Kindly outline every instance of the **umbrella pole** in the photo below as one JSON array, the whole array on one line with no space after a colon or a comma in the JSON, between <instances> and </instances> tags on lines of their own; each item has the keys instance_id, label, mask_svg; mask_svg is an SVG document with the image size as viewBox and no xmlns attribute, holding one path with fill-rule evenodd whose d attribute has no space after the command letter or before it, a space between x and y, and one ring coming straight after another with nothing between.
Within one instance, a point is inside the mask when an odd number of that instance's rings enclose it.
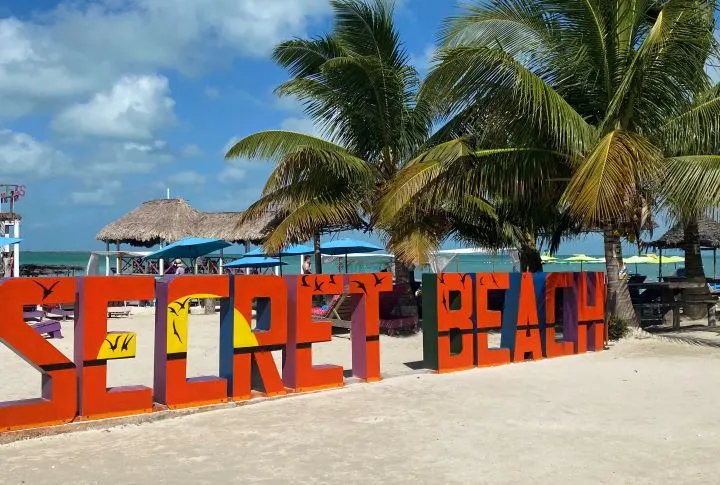
<instances>
[{"instance_id":1,"label":"umbrella pole","mask_svg":"<svg viewBox=\"0 0 720 485\"><path fill-rule=\"evenodd\" d=\"M280 252L279 257L280 264L278 268L279 268L279 273L281 277L283 275L282 266L282 252L281 254Z\"/></svg>"},{"instance_id":2,"label":"umbrella pole","mask_svg":"<svg viewBox=\"0 0 720 485\"><path fill-rule=\"evenodd\" d=\"M663 250L661 247L659 250L659 260L660 258L659 270L658 281L661 282L662 280L662 258Z\"/></svg>"},{"instance_id":3,"label":"umbrella pole","mask_svg":"<svg viewBox=\"0 0 720 485\"><path fill-rule=\"evenodd\" d=\"M345 253L345 272L347 275L348 271L348 253Z\"/></svg>"}]
</instances>

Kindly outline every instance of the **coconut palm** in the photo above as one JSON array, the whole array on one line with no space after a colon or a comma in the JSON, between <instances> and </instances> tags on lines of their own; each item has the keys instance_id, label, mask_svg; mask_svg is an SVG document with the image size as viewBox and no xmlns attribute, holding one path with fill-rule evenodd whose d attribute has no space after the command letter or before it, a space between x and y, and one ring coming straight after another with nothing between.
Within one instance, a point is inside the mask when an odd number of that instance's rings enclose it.
<instances>
[{"instance_id":1,"label":"coconut palm","mask_svg":"<svg viewBox=\"0 0 720 485\"><path fill-rule=\"evenodd\" d=\"M705 276L700 248L699 221L707 212L720 204L720 188L717 184L720 167L720 130L719 121L716 117L710 116L712 107L720 102L720 84L716 84L706 91L699 94L689 101L685 112L667 130L665 147L668 165L668 180L663 186L665 201L671 215L682 226L684 234L685 270L686 280L700 284L694 288L690 288L683 292L685 299L684 311L689 317L698 318L707 312L706 304L693 304L693 301L708 300L709 290L705 283ZM683 119L696 118L693 122L695 130L690 132L682 125Z\"/></svg>"},{"instance_id":2,"label":"coconut palm","mask_svg":"<svg viewBox=\"0 0 720 485\"><path fill-rule=\"evenodd\" d=\"M268 160L276 164L263 190L261 198L243 214L246 221L255 219L268 209L281 209L284 216L263 244L271 253L292 239L306 239L321 230L352 227L374 228L374 210L384 186L427 138L431 124L429 105L416 97L420 80L401 42L393 21L393 1L331 0L334 18L331 34L317 38L288 40L277 46L273 54L274 61L289 71L292 78L275 89L277 94L296 98L321 132L322 137L285 131L267 131L254 134L240 140L228 151L227 158L241 157ZM412 279L412 267L399 262L396 266L396 278L400 283Z\"/></svg>"},{"instance_id":3,"label":"coconut palm","mask_svg":"<svg viewBox=\"0 0 720 485\"><path fill-rule=\"evenodd\" d=\"M390 211L404 207L407 200L424 191L433 190L448 196L453 183L464 183L465 198L501 191L503 197L513 197L513 190L533 180L532 190L549 190L561 183L562 196L558 201L586 226L603 230L608 283L608 308L613 314L630 321L636 321L626 284L617 277L622 261L620 239L629 227L637 226L638 215L648 195L656 189L671 164L665 157L666 143L695 140L696 145L712 136L707 127L717 126L720 99L711 97L691 112L686 111L694 93L705 91L710 83L703 67L714 54L714 0L478 0L446 22L440 36L442 47L421 94L439 102L440 114L451 117L484 112L483 119L506 126L507 139L485 141L474 147L465 166L473 172L456 177L444 177L460 163L450 150L438 151L418 160L408 171L424 172L424 176L402 178L385 198ZM572 173L566 182L552 173L566 169ZM494 178L486 165L507 167ZM678 177L680 171L670 171L667 175Z\"/></svg>"}]
</instances>

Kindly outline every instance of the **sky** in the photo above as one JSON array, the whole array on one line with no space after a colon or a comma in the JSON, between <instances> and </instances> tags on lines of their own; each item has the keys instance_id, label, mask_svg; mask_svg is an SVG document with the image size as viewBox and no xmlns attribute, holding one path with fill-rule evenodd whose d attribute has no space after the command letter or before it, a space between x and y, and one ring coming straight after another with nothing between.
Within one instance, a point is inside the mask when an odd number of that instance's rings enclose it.
<instances>
[{"instance_id":1,"label":"sky","mask_svg":"<svg viewBox=\"0 0 720 485\"><path fill-rule=\"evenodd\" d=\"M272 89L287 79L287 73L273 63L268 54L281 40L329 31L331 8L327 0L60 0L6 0L0 4L0 184L25 184L26 194L15 207L23 215L22 232L25 250L89 250L103 247L94 237L101 228L147 200L166 197L166 189L203 211L241 211L257 199L271 166L261 161L224 161L223 155L234 139L267 129L284 129L314 133L314 128L295 101L276 98ZM426 72L432 55L435 36L442 19L455 12L455 0L401 0L395 18L407 51L420 73ZM602 253L601 238L591 236L563 245L562 252Z\"/></svg>"}]
</instances>

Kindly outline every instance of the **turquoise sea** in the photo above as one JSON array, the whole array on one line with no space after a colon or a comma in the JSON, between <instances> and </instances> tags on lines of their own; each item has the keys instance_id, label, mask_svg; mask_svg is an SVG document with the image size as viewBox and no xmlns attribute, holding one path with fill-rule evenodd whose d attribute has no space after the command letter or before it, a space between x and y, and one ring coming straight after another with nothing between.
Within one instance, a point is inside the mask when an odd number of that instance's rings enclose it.
<instances>
[{"instance_id":1,"label":"turquoise sea","mask_svg":"<svg viewBox=\"0 0 720 485\"><path fill-rule=\"evenodd\" d=\"M485 272L489 271L508 272L512 270L512 262L509 256L505 254L489 255L480 255L475 254L457 256L446 266L445 272ZM20 260L21 264L43 264L78 266L85 268L89 260L90 252L45 252L23 251ZM387 265L387 259L369 256L350 260L349 267L350 272L358 272L379 271ZM629 265L630 271L648 276L648 280L658 279L658 265L652 264L641 265ZM296 274L300 272L300 257L287 257L282 259L287 263L283 270L285 274ZM580 264L545 264L545 270L550 272L555 271L580 271ZM713 261L712 254L705 254L703 259L706 277L713 277ZM324 266L324 272L338 272L338 264L332 261L325 261ZM583 264L583 269L591 271L604 271L604 264ZM676 270L676 264L663 264L663 275L670 275ZM101 258L101 269L104 273L104 258ZM556 255L561 260L571 255ZM419 277L423 270L417 270L415 275ZM230 258L242 256L227 254ZM720 263L717 270L720 276ZM84 270L76 274L85 274Z\"/></svg>"}]
</instances>

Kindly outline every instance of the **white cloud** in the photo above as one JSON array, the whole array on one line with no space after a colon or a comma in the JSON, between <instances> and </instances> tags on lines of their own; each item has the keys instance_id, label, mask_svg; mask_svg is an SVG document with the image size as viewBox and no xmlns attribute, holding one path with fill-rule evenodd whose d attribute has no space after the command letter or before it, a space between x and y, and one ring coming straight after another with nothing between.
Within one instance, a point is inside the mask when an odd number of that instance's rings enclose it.
<instances>
[{"instance_id":1,"label":"white cloud","mask_svg":"<svg viewBox=\"0 0 720 485\"><path fill-rule=\"evenodd\" d=\"M189 185L204 184L206 181L206 177L198 172L192 171L182 171L177 173L170 175L167 179L170 184L181 185Z\"/></svg>"},{"instance_id":2,"label":"white cloud","mask_svg":"<svg viewBox=\"0 0 720 485\"><path fill-rule=\"evenodd\" d=\"M160 167L174 162L176 158L174 153L167 147L165 142L160 139L148 144L126 143L105 143L98 146L96 152L92 153L83 164L82 176L87 179L99 179L136 174L148 174Z\"/></svg>"},{"instance_id":3,"label":"white cloud","mask_svg":"<svg viewBox=\"0 0 720 485\"><path fill-rule=\"evenodd\" d=\"M248 169L228 164L218 175L218 180L223 183L233 183L245 180L247 176Z\"/></svg>"},{"instance_id":4,"label":"white cloud","mask_svg":"<svg viewBox=\"0 0 720 485\"><path fill-rule=\"evenodd\" d=\"M317 136L322 136L320 132L313 122L313 121L307 118L290 117L282 121L280 128L284 130L302 133Z\"/></svg>"},{"instance_id":5,"label":"white cloud","mask_svg":"<svg viewBox=\"0 0 720 485\"><path fill-rule=\"evenodd\" d=\"M294 114L303 114L303 107L301 102L296 97L292 96L276 96L275 99L275 107L279 110Z\"/></svg>"},{"instance_id":6,"label":"white cloud","mask_svg":"<svg viewBox=\"0 0 720 485\"><path fill-rule=\"evenodd\" d=\"M222 192L214 193L212 197L202 200L193 199L194 206L199 210L206 211L241 211L245 209L259 198L261 191L261 186L248 186L234 189L230 192Z\"/></svg>"},{"instance_id":7,"label":"white cloud","mask_svg":"<svg viewBox=\"0 0 720 485\"><path fill-rule=\"evenodd\" d=\"M184 157L191 158L202 156L203 152L201 148L197 145L193 144L190 144L185 146L180 150L180 154Z\"/></svg>"},{"instance_id":8,"label":"white cloud","mask_svg":"<svg viewBox=\"0 0 720 485\"><path fill-rule=\"evenodd\" d=\"M81 135L132 140L152 140L156 133L174 120L174 101L169 96L169 84L167 78L160 76L124 76L108 91L95 94L89 102L72 105L60 113L52 122L52 128L57 131L72 135Z\"/></svg>"},{"instance_id":9,"label":"white cloud","mask_svg":"<svg viewBox=\"0 0 720 485\"><path fill-rule=\"evenodd\" d=\"M70 164L69 159L61 152L50 145L39 141L27 134L16 132L6 129L0 129L0 175L30 177L34 178L47 176L67 170Z\"/></svg>"},{"instance_id":10,"label":"white cloud","mask_svg":"<svg viewBox=\"0 0 720 485\"><path fill-rule=\"evenodd\" d=\"M106 180L101 182L97 187L84 191L75 191L70 194L70 197L73 204L80 205L114 205L116 195L120 192L122 185L119 180Z\"/></svg>"},{"instance_id":11,"label":"white cloud","mask_svg":"<svg viewBox=\"0 0 720 485\"><path fill-rule=\"evenodd\" d=\"M207 98L215 99L220 96L220 92L218 88L210 86L209 86L205 88L204 92Z\"/></svg>"},{"instance_id":12,"label":"white cloud","mask_svg":"<svg viewBox=\"0 0 720 485\"><path fill-rule=\"evenodd\" d=\"M305 33L307 24L330 13L330 3L326 0L198 0L183 2L175 0L100 0L92 2L66 0L55 8L24 20L9 18L0 19L0 116L18 116L34 112L48 112L69 101L75 101L98 92L127 72L155 72L161 69L169 69L191 74L215 66L229 66L238 56L265 56L275 44L284 39Z\"/></svg>"},{"instance_id":13,"label":"white cloud","mask_svg":"<svg viewBox=\"0 0 720 485\"><path fill-rule=\"evenodd\" d=\"M413 65L417 71L421 74L427 73L432 65L433 59L437 50L435 46L429 43L421 54L412 54L409 61L411 65Z\"/></svg>"}]
</instances>

